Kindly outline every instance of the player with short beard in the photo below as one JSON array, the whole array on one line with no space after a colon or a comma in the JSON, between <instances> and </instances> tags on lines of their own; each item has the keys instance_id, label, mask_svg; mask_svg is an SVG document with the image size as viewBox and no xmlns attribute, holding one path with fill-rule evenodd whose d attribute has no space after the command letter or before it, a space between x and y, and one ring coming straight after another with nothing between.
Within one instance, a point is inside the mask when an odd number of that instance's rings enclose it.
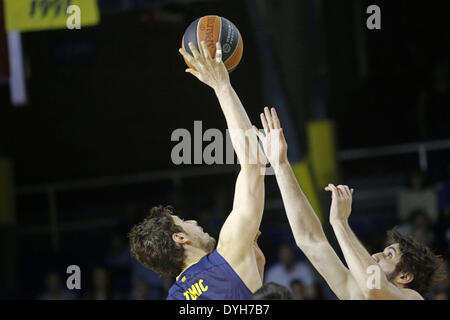
<instances>
[{"instance_id":1,"label":"player with short beard","mask_svg":"<svg viewBox=\"0 0 450 320\"><path fill-rule=\"evenodd\" d=\"M353 189L340 185L336 187L330 184L324 189L332 192L332 201L329 219L346 260L348 268L341 261L329 243L323 231L320 221L300 187L287 158L287 144L275 109L266 108L261 115L261 120L265 133L260 132L254 127L255 132L261 140L265 152L274 170L289 222L297 245L304 253L316 269L324 278L337 297L344 300L355 299L378 299L417 300L422 299L438 280L442 278L442 259L434 254L429 248L394 230L390 231L388 246L381 252L371 256L358 240L349 226L348 219L350 215Z\"/></svg>"}]
</instances>

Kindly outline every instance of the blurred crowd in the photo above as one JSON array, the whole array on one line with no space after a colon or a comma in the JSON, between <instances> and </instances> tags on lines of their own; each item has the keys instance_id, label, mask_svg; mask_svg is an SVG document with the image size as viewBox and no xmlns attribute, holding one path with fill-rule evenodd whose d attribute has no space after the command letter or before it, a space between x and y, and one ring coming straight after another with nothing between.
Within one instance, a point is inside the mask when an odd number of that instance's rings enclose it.
<instances>
[{"instance_id":1,"label":"blurred crowd","mask_svg":"<svg viewBox=\"0 0 450 320\"><path fill-rule=\"evenodd\" d=\"M103 263L92 267L88 270L83 270L83 284L81 290L67 290L65 282L65 275L52 271L45 276L42 291L35 299L79 299L94 300L117 299L142 300L165 299L174 279L160 276L142 266L130 256L126 235L132 225L142 217L130 208L110 241L109 248L102 258ZM410 235L429 246L434 251L440 254L448 261L450 249L450 181L432 186L427 185L424 174L417 172L410 175L408 186L397 194L397 226L400 231ZM306 300L337 299L324 281L292 241L289 240L271 243L267 240L259 244L266 255L267 261L265 272L264 283L273 283L281 285L289 290L294 300ZM228 193L219 191L215 196L209 199L208 206L200 206L196 202L197 217L198 223L217 235L226 213ZM375 240L371 237L364 235L359 236L370 252L381 250L386 230L372 230L378 236ZM447 277L427 298L430 299L449 300L450 283ZM170 199L171 203L183 207L183 200L177 195ZM343 258L338 248L337 253ZM275 224L270 228L278 228Z\"/></svg>"}]
</instances>

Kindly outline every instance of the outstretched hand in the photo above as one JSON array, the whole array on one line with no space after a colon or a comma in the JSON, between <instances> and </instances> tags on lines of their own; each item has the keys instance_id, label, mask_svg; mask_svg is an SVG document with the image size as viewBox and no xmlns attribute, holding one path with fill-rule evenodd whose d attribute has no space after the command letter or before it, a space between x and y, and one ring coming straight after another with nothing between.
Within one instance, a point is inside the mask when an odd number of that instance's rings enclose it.
<instances>
[{"instance_id":1,"label":"outstretched hand","mask_svg":"<svg viewBox=\"0 0 450 320\"><path fill-rule=\"evenodd\" d=\"M254 125L253 127L262 144L265 153L269 161L274 168L277 168L279 165L287 162L287 144L280 123L278 116L274 107L270 112L268 107L265 107L264 112L260 114L261 122L265 132L265 134L261 133Z\"/></svg>"},{"instance_id":2,"label":"outstretched hand","mask_svg":"<svg viewBox=\"0 0 450 320\"><path fill-rule=\"evenodd\" d=\"M332 201L330 211L330 223L347 221L350 215L351 211L352 200L352 196L354 189L350 189L347 185L338 185L337 187L330 183L324 190L332 192Z\"/></svg>"},{"instance_id":3,"label":"outstretched hand","mask_svg":"<svg viewBox=\"0 0 450 320\"><path fill-rule=\"evenodd\" d=\"M222 60L222 48L220 42L216 42L216 51L214 59L211 57L210 52L205 41L201 41L202 55L192 43L193 42L189 42L189 47L193 55L190 55L184 48L180 48L179 51L188 63L196 69L188 68L185 71L193 75L201 81L215 90L219 90L223 86L229 85L230 81L228 72Z\"/></svg>"}]
</instances>

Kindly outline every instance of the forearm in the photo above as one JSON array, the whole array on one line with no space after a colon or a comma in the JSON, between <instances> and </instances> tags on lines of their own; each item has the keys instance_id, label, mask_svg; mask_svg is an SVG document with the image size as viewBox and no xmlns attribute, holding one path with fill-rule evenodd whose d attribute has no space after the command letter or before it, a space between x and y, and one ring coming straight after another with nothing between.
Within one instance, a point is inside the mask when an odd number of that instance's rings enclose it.
<instances>
[{"instance_id":1,"label":"forearm","mask_svg":"<svg viewBox=\"0 0 450 320\"><path fill-rule=\"evenodd\" d=\"M262 151L257 141L257 138L253 131L251 122L238 96L229 82L215 89L215 92L226 120L232 144L241 165L242 166L247 168L249 166L257 168L264 164L264 159ZM246 143L247 139L249 142L248 152L246 154Z\"/></svg>"},{"instance_id":2,"label":"forearm","mask_svg":"<svg viewBox=\"0 0 450 320\"><path fill-rule=\"evenodd\" d=\"M348 221L332 221L331 223L335 234L343 253L348 266L358 285L367 298L372 288L369 288L367 281L371 273L369 267L374 266L378 268L378 265L375 261L359 241L349 226ZM380 278L378 279L381 283L386 280L384 273L380 272Z\"/></svg>"},{"instance_id":3,"label":"forearm","mask_svg":"<svg viewBox=\"0 0 450 320\"><path fill-rule=\"evenodd\" d=\"M279 165L281 166L275 170L276 176L283 200L288 219L297 245L304 253L312 264L325 280L338 298L343 300L359 298L363 296L354 280L348 270L343 264L329 243L325 235L320 221L298 183L297 179L289 163Z\"/></svg>"},{"instance_id":4,"label":"forearm","mask_svg":"<svg viewBox=\"0 0 450 320\"><path fill-rule=\"evenodd\" d=\"M230 83L225 83L219 87L214 90L217 97L219 101L221 108L223 112L229 129L242 129L246 130L251 129L252 125L242 104L238 96L233 88Z\"/></svg>"},{"instance_id":5,"label":"forearm","mask_svg":"<svg viewBox=\"0 0 450 320\"><path fill-rule=\"evenodd\" d=\"M288 219L290 225L297 245L303 250L307 249L311 246L318 242L327 241L320 222L317 216L307 198L301 189L289 162L285 162L275 169L276 178L278 183Z\"/></svg>"}]
</instances>

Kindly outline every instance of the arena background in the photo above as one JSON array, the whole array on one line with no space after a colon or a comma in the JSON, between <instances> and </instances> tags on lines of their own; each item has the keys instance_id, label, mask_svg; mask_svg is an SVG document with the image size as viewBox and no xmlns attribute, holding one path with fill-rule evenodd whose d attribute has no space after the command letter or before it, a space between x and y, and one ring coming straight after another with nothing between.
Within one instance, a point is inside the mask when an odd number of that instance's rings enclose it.
<instances>
[{"instance_id":1,"label":"arena background","mask_svg":"<svg viewBox=\"0 0 450 320\"><path fill-rule=\"evenodd\" d=\"M322 192L324 178L356 188L350 224L370 251L383 249L385 230L397 225L426 242L448 260L450 235L450 89L449 85L450 29L450 3L446 1L339 1L287 0L279 1L97 0L101 20L98 24L78 30L46 30L21 33L26 81L26 105L18 106L11 102L6 31L1 20L0 49L0 271L0 297L4 299L95 299L96 289L105 291L107 299L164 299L172 279L161 278L137 265L129 256L126 236L131 226L142 219L153 205L172 204L181 216L195 219L215 238L231 208L238 165L173 165L171 133L179 127L193 132L194 120L201 120L203 129L218 128L224 132L226 124L212 90L184 72L186 67L178 51L184 31L191 22L204 15L214 14L229 18L239 29L244 39L244 54L240 65L231 74L231 81L253 122L259 126L259 114L264 106L282 106L291 120L289 148L297 163L306 165L311 181L311 197L316 199L327 236L341 257L341 252L328 225L329 194ZM261 228L260 246L266 255L266 271L277 262L281 245L294 243L274 176L266 176L266 207ZM77 264L82 269L82 290L65 291L66 267ZM314 290L306 290L303 299L335 299L319 275L314 274ZM374 3L381 8L381 30L368 30L366 8ZM317 123L325 123L323 134L331 145L330 153L321 153L320 129L311 129ZM445 280L429 299L448 299L450 285ZM402 201L412 194L425 201L413 208ZM332 167L332 172L321 172L314 159ZM307 261L297 249L295 258L308 268ZM320 159L320 154L332 156L328 159Z\"/></svg>"}]
</instances>

